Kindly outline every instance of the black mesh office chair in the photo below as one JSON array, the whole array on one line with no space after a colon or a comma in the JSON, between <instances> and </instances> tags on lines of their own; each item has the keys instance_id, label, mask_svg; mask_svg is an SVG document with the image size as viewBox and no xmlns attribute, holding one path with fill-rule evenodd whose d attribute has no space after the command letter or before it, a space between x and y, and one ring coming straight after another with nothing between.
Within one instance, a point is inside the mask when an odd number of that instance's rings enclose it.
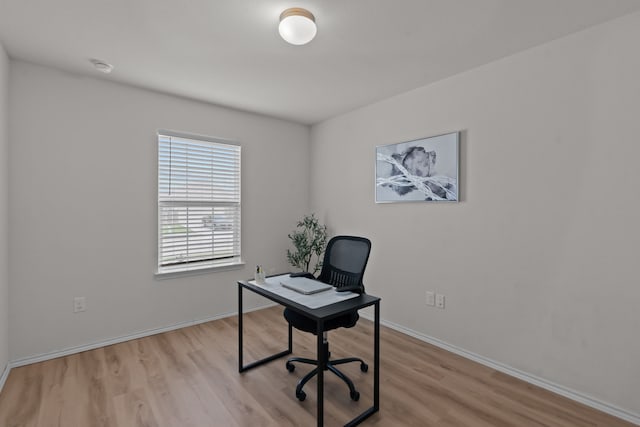
<instances>
[{"instance_id":1,"label":"black mesh office chair","mask_svg":"<svg viewBox=\"0 0 640 427\"><path fill-rule=\"evenodd\" d=\"M318 280L336 287L341 290L364 293L364 286L362 280L370 252L371 242L365 238L349 236L335 236L328 242L324 257L322 268ZM356 312L329 320L324 325L323 339L324 345L323 350L326 354L327 368L345 382L349 388L351 400L358 401L361 394L355 389L354 383L335 366L352 362L360 362L360 368L362 372L367 372L368 366L362 359L354 357L335 360L330 360L330 355L327 337L327 331L341 327L350 328L356 325L360 315ZM316 334L316 322L289 309L284 309L284 316L291 326L302 331ZM305 401L306 395L302 388L317 372L317 367L299 381L296 388L296 397L301 401ZM305 358L293 357L286 362L286 367L289 372L293 372L295 368L294 362L317 365L319 361Z\"/></svg>"}]
</instances>

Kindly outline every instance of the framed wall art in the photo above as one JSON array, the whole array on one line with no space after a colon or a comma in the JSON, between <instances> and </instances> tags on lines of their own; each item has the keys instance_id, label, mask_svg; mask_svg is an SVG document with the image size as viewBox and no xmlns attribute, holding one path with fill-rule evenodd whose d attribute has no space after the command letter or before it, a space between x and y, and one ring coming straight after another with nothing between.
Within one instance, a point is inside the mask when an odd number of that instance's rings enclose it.
<instances>
[{"instance_id":1,"label":"framed wall art","mask_svg":"<svg viewBox=\"0 0 640 427\"><path fill-rule=\"evenodd\" d=\"M459 162L458 157L460 131L401 143L384 145L376 147L376 168L375 199L376 203L409 202L416 202L420 201L437 202L441 201L452 202L458 201Z\"/></svg>"}]
</instances>

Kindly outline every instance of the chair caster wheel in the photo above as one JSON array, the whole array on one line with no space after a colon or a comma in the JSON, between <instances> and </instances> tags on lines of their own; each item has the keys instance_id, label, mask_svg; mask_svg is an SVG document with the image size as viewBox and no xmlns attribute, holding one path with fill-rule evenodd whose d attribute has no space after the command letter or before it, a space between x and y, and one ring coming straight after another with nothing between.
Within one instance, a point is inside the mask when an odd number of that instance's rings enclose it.
<instances>
[{"instance_id":1,"label":"chair caster wheel","mask_svg":"<svg viewBox=\"0 0 640 427\"><path fill-rule=\"evenodd\" d=\"M361 363L360 368L362 372L367 372L368 370L368 366L365 362Z\"/></svg>"},{"instance_id":2,"label":"chair caster wheel","mask_svg":"<svg viewBox=\"0 0 640 427\"><path fill-rule=\"evenodd\" d=\"M306 398L306 393L304 391L300 391L300 393L296 393L296 395L297 399L301 402L305 400Z\"/></svg>"},{"instance_id":3,"label":"chair caster wheel","mask_svg":"<svg viewBox=\"0 0 640 427\"><path fill-rule=\"evenodd\" d=\"M350 396L353 401L358 401L360 397L360 393L357 391L353 391L355 392L350 392Z\"/></svg>"},{"instance_id":4,"label":"chair caster wheel","mask_svg":"<svg viewBox=\"0 0 640 427\"><path fill-rule=\"evenodd\" d=\"M288 371L289 372L294 372L295 368L295 365L291 364L293 363L287 362L286 364L286 368Z\"/></svg>"}]
</instances>

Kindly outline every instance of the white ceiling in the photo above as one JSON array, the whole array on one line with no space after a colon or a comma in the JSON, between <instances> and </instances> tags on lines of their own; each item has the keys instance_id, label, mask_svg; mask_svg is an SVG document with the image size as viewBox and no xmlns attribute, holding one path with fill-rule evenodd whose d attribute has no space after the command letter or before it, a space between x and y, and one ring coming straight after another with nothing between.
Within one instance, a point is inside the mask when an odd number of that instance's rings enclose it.
<instances>
[{"instance_id":1,"label":"white ceiling","mask_svg":"<svg viewBox=\"0 0 640 427\"><path fill-rule=\"evenodd\" d=\"M253 0L0 0L0 40L11 57L218 104L310 124L441 79L505 56L640 9L640 0L311 0L303 1ZM316 15L318 35L308 46L291 46L280 39L277 29L279 13L291 6L306 7ZM104 59L116 67L111 75L101 75L92 68L88 58Z\"/></svg>"}]
</instances>

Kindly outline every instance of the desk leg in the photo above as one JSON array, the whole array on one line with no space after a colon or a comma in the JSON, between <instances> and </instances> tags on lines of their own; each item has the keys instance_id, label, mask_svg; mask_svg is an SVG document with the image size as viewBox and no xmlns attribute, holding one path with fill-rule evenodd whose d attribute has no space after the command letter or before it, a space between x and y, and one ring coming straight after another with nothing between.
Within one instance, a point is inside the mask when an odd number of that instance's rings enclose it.
<instances>
[{"instance_id":1,"label":"desk leg","mask_svg":"<svg viewBox=\"0 0 640 427\"><path fill-rule=\"evenodd\" d=\"M374 369L373 373L374 377L374 382L373 386L374 390L373 401L373 406L372 406L345 425L345 427L352 427L358 425L379 410L379 379L380 375L379 371L380 367L380 314L379 301L375 303L374 332Z\"/></svg>"},{"instance_id":2,"label":"desk leg","mask_svg":"<svg viewBox=\"0 0 640 427\"><path fill-rule=\"evenodd\" d=\"M380 366L380 312L379 301L375 303L374 328L374 403L373 408L375 412L379 410L379 380L380 374L379 370Z\"/></svg>"},{"instance_id":3,"label":"desk leg","mask_svg":"<svg viewBox=\"0 0 640 427\"><path fill-rule=\"evenodd\" d=\"M323 408L324 386L324 372L326 368L327 360L327 355L324 351L324 340L323 333L324 325L322 320L317 321L317 355L318 359L317 374L317 427L323 427Z\"/></svg>"},{"instance_id":4,"label":"desk leg","mask_svg":"<svg viewBox=\"0 0 640 427\"><path fill-rule=\"evenodd\" d=\"M238 334L239 342L239 352L238 350L239 358L239 372L243 372L243 297L242 286L238 284L238 326L239 330Z\"/></svg>"},{"instance_id":5,"label":"desk leg","mask_svg":"<svg viewBox=\"0 0 640 427\"><path fill-rule=\"evenodd\" d=\"M278 353L253 362L246 365L243 364L243 297L242 286L238 283L238 338L239 372L241 373L279 358L292 353L292 328L289 324L288 331L288 349Z\"/></svg>"}]
</instances>

